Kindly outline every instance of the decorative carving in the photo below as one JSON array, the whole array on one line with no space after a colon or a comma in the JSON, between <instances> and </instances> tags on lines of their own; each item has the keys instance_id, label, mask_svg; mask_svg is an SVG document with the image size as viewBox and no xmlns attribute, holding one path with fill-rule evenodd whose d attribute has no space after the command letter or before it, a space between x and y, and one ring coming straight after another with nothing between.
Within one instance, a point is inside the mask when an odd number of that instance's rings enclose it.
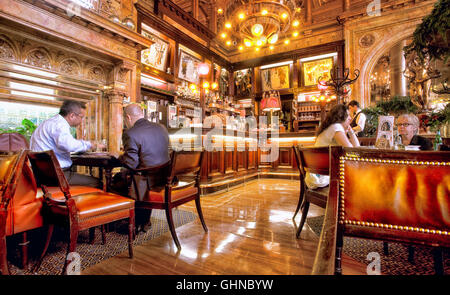
<instances>
[{"instance_id":1,"label":"decorative carving","mask_svg":"<svg viewBox=\"0 0 450 295\"><path fill-rule=\"evenodd\" d=\"M130 69L124 68L123 67L119 69L116 76L116 80L119 82L127 83L127 75Z\"/></svg>"},{"instance_id":2,"label":"decorative carving","mask_svg":"<svg viewBox=\"0 0 450 295\"><path fill-rule=\"evenodd\" d=\"M79 77L84 79L98 81L106 83L108 78L114 74L118 76L120 80L126 83L126 74L130 67L120 66L115 73L112 65L106 62L95 61L73 53L72 51L57 49L49 44L45 44L42 42L37 42L21 36L0 32L0 60L14 60L20 62L24 65L29 65L48 70L50 69L61 74ZM120 68L124 69L120 72Z\"/></svg>"},{"instance_id":3,"label":"decorative carving","mask_svg":"<svg viewBox=\"0 0 450 295\"><path fill-rule=\"evenodd\" d=\"M32 50L25 56L24 63L34 66L46 69L51 69L51 64L49 55L47 51L43 48L37 48Z\"/></svg>"},{"instance_id":4,"label":"decorative carving","mask_svg":"<svg viewBox=\"0 0 450 295\"><path fill-rule=\"evenodd\" d=\"M15 56L13 48L11 44L8 40L6 36L2 35L0 35L0 59L2 59L15 60Z\"/></svg>"},{"instance_id":5,"label":"decorative carving","mask_svg":"<svg viewBox=\"0 0 450 295\"><path fill-rule=\"evenodd\" d=\"M103 69L101 66L97 65L90 68L87 73L87 78L90 80L101 81L105 81L105 74Z\"/></svg>"},{"instance_id":6,"label":"decorative carving","mask_svg":"<svg viewBox=\"0 0 450 295\"><path fill-rule=\"evenodd\" d=\"M431 79L437 78L441 76L440 72L432 67L430 63L430 58L427 53L423 62L420 61L420 59L414 51L406 57L406 68L403 73L405 77L409 79L410 86L411 100L422 111L428 111L430 108L429 103L429 99L431 84Z\"/></svg>"},{"instance_id":7,"label":"decorative carving","mask_svg":"<svg viewBox=\"0 0 450 295\"><path fill-rule=\"evenodd\" d=\"M235 76L236 96L241 96L245 97L250 96L252 87L252 69L237 71L235 74Z\"/></svg>"},{"instance_id":8,"label":"decorative carving","mask_svg":"<svg viewBox=\"0 0 450 295\"><path fill-rule=\"evenodd\" d=\"M121 3L120 0L101 0L100 11L100 13L107 16L107 17L112 16L119 16L120 12Z\"/></svg>"},{"instance_id":9,"label":"decorative carving","mask_svg":"<svg viewBox=\"0 0 450 295\"><path fill-rule=\"evenodd\" d=\"M61 73L63 73L71 75L79 75L80 73L80 67L78 63L73 59L67 59L62 62L61 63L59 68Z\"/></svg>"},{"instance_id":10,"label":"decorative carving","mask_svg":"<svg viewBox=\"0 0 450 295\"><path fill-rule=\"evenodd\" d=\"M375 40L375 38L373 34L369 33L370 34L365 34L364 36L360 38L359 43L360 47L366 48L372 46L374 44Z\"/></svg>"}]
</instances>

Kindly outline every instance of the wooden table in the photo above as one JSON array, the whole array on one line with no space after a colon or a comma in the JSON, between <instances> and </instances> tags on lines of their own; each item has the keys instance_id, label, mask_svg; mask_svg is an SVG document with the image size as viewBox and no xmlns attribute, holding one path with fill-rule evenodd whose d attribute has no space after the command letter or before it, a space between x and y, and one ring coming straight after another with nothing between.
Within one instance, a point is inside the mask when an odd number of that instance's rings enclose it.
<instances>
[{"instance_id":1,"label":"wooden table","mask_svg":"<svg viewBox=\"0 0 450 295\"><path fill-rule=\"evenodd\" d=\"M73 164L77 166L98 167L100 174L100 178L103 183L103 170L105 177L106 183L102 184L105 191L109 191L111 186L112 174L112 169L116 167L121 167L122 165L118 159L111 155L106 152L86 152L84 153L76 154L72 154L71 157Z\"/></svg>"}]
</instances>

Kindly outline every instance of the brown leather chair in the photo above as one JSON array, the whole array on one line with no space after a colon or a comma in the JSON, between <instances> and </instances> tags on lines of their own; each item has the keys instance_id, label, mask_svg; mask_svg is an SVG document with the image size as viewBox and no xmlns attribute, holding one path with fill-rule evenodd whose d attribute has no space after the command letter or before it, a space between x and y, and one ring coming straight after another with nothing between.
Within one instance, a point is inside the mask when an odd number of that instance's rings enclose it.
<instances>
[{"instance_id":1,"label":"brown leather chair","mask_svg":"<svg viewBox=\"0 0 450 295\"><path fill-rule=\"evenodd\" d=\"M206 233L208 230L203 217L200 202L200 192L199 181L201 164L203 155L203 151L194 151L192 152L183 151L172 153L170 162L161 166L132 170L132 184L139 195L143 196L140 201L136 201L136 207L150 210L155 209L164 209L171 234L178 249L182 249L176 234L172 216L172 209L195 199L197 211L203 227ZM140 176L152 177L152 175L164 172L167 176L163 186L155 187L147 186L142 194L142 186L139 182Z\"/></svg>"},{"instance_id":2,"label":"brown leather chair","mask_svg":"<svg viewBox=\"0 0 450 295\"><path fill-rule=\"evenodd\" d=\"M358 138L360 145L361 146L374 146L376 141L376 137L360 137Z\"/></svg>"},{"instance_id":3,"label":"brown leather chair","mask_svg":"<svg viewBox=\"0 0 450 295\"><path fill-rule=\"evenodd\" d=\"M23 150L18 152L0 153L0 270L2 274L10 274L7 259L7 255L6 236L11 235L11 222L12 224L10 207L16 190L20 184L20 180L22 176L21 171L26 159L26 152Z\"/></svg>"},{"instance_id":4,"label":"brown leather chair","mask_svg":"<svg viewBox=\"0 0 450 295\"><path fill-rule=\"evenodd\" d=\"M132 245L134 237L134 200L114 194L101 191L97 189L78 187L78 194L73 194L74 190L70 187L56 158L52 150L44 152L31 152L28 154L37 184L41 187L44 194L45 202L48 207L50 228L43 253L35 269L38 269L44 256L50 241L54 224L63 224L69 226L70 234L70 239L67 251L67 254L75 251L79 231L89 229L115 221L128 218L129 222L128 242L129 250L129 256L133 257L133 250ZM63 269L63 274L69 262L70 261L66 260ZM55 187L58 187L60 192L55 194ZM61 198L61 192L64 197L65 198Z\"/></svg>"},{"instance_id":5,"label":"brown leather chair","mask_svg":"<svg viewBox=\"0 0 450 295\"><path fill-rule=\"evenodd\" d=\"M443 274L442 249L450 247L450 221L448 217L450 202L450 152L378 150L334 147L331 150L331 192L329 198L313 274L325 274L333 270L336 274L341 274L341 257L344 236L348 236L404 243L408 245L423 245L433 247L436 274Z\"/></svg>"},{"instance_id":6,"label":"brown leather chair","mask_svg":"<svg viewBox=\"0 0 450 295\"><path fill-rule=\"evenodd\" d=\"M299 200L295 215L300 207L302 207L302 216L296 235L297 238L299 238L309 210L310 203L312 203L323 208L326 207L329 191L329 186L321 188L313 189L308 188L305 182L306 172L314 173L324 175L329 175L329 147L300 147L294 146L295 153L299 163L300 177L301 187Z\"/></svg>"},{"instance_id":7,"label":"brown leather chair","mask_svg":"<svg viewBox=\"0 0 450 295\"><path fill-rule=\"evenodd\" d=\"M29 145L28 141L24 135L17 133L1 133L0 136L0 151L19 151L22 149L28 149Z\"/></svg>"}]
</instances>

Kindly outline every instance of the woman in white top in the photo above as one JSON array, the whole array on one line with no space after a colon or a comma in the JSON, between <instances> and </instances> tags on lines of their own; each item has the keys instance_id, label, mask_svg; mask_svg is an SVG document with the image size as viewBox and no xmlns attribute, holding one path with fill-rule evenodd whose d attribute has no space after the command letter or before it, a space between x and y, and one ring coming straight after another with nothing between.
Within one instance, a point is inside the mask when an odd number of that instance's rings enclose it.
<instances>
[{"instance_id":1,"label":"woman in white top","mask_svg":"<svg viewBox=\"0 0 450 295\"><path fill-rule=\"evenodd\" d=\"M315 147L328 146L334 146L353 147L360 146L359 142L353 130L350 126L351 118L345 106L341 104L338 104L333 107L327 115L323 122L322 121L316 134ZM326 187L329 183L329 176L311 173L307 172L305 178L305 183L311 190L319 187Z\"/></svg>"}]
</instances>

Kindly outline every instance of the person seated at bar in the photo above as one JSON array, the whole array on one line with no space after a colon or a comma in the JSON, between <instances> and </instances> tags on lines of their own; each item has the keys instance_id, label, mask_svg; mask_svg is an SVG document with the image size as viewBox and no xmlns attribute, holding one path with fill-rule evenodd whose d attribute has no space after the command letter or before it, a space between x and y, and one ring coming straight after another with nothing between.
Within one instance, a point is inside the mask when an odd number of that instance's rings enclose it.
<instances>
[{"instance_id":1,"label":"person seated at bar","mask_svg":"<svg viewBox=\"0 0 450 295\"><path fill-rule=\"evenodd\" d=\"M320 125L316 133L316 140L314 144L315 147L330 146L330 145L348 147L355 147L360 146L359 142L354 131L350 126L351 118L345 106L341 104L337 104L332 108ZM329 176L306 172L305 183L311 190L319 187L326 187L329 183Z\"/></svg>"},{"instance_id":2,"label":"person seated at bar","mask_svg":"<svg viewBox=\"0 0 450 295\"><path fill-rule=\"evenodd\" d=\"M127 168L136 169L143 168L165 164L170 160L169 153L169 135L166 127L158 123L151 122L144 118L144 113L140 106L136 104L130 104L124 108L124 121L126 129L123 133L122 139L124 151L118 158L125 167L113 177L112 189L123 196L129 196L128 187L131 182L128 177L129 173ZM150 216L150 211L148 210L137 208L136 215L136 225L137 231L142 231L146 232L149 228ZM164 182L165 173L162 173L150 179L149 186L158 185Z\"/></svg>"},{"instance_id":3,"label":"person seated at bar","mask_svg":"<svg viewBox=\"0 0 450 295\"><path fill-rule=\"evenodd\" d=\"M349 102L348 107L349 112L352 119L350 123L351 127L358 137L360 137L364 136L364 129L366 121L366 117L364 113L363 114L361 110L359 104L356 100L353 100Z\"/></svg>"},{"instance_id":4,"label":"person seated at bar","mask_svg":"<svg viewBox=\"0 0 450 295\"><path fill-rule=\"evenodd\" d=\"M398 130L398 133L401 138L403 145L407 146L408 145L416 145L420 146L420 150L432 150L433 148L432 142L428 139L424 137L417 135L419 130L420 122L416 115L412 114L401 114L397 119L396 125Z\"/></svg>"},{"instance_id":5,"label":"person seated at bar","mask_svg":"<svg viewBox=\"0 0 450 295\"><path fill-rule=\"evenodd\" d=\"M37 152L53 150L64 173L70 185L78 185L102 188L101 182L98 178L91 176L74 172L72 168L71 152L85 152L91 149L104 148L104 145L95 143L90 141L75 139L71 133L70 128L79 126L82 122L86 114L86 108L84 104L78 101L70 100L63 101L63 103L58 114L53 117L46 120L39 125L33 133L30 140L30 146L31 150Z\"/></svg>"}]
</instances>

